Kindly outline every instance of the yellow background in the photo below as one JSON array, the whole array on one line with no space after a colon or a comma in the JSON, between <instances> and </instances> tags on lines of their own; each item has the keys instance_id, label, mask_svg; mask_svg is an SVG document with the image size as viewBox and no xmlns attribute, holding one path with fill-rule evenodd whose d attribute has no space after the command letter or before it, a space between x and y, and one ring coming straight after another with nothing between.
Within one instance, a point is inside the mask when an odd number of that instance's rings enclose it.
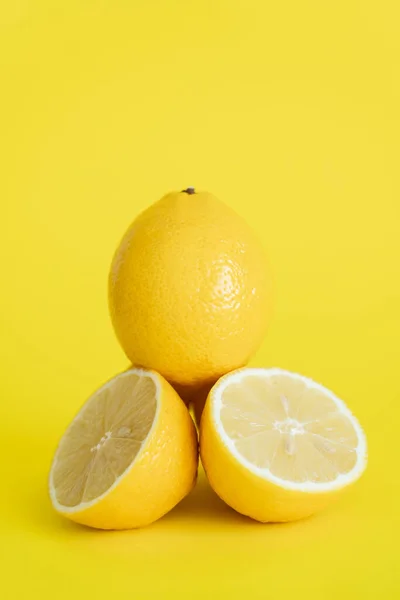
<instances>
[{"instance_id":1,"label":"yellow background","mask_svg":"<svg viewBox=\"0 0 400 600\"><path fill-rule=\"evenodd\" d=\"M399 555L400 283L400 76L400 14L397 1L248 0L18 0L0 0L0 235L1 269L0 320L1 351L0 405L1 494L0 498L1 594L5 600L32 598L263 598L395 598L400 592ZM116 533L94 532L62 521L52 512L46 493L47 472L57 439L88 393L127 364L114 336L107 312L106 281L110 258L124 230L139 211L168 191L190 185L210 190L241 212L259 233L267 248L276 283L276 307L269 334L252 364L281 366L304 373L335 389L358 415L368 435L370 456L368 473L336 506L311 520L282 526L261 526L237 515L214 497L203 478L191 496L161 521L144 530Z\"/></svg>"}]
</instances>

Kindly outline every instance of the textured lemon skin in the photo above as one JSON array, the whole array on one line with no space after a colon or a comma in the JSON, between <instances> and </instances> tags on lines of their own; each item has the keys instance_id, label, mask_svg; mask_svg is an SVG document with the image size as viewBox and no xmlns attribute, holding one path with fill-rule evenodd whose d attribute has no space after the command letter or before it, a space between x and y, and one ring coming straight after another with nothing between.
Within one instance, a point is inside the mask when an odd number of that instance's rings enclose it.
<instances>
[{"instance_id":1,"label":"textured lemon skin","mask_svg":"<svg viewBox=\"0 0 400 600\"><path fill-rule=\"evenodd\" d=\"M159 401L159 410L157 420L142 449L127 474L120 479L119 484L93 505L78 512L67 512L59 510L62 515L78 523L96 528L112 530L139 528L150 524L164 515L180 502L192 489L196 483L198 464L198 442L196 430L192 419L184 403L164 378L154 372L159 381L161 390Z\"/></svg>"},{"instance_id":2,"label":"textured lemon skin","mask_svg":"<svg viewBox=\"0 0 400 600\"><path fill-rule=\"evenodd\" d=\"M270 282L263 249L250 227L231 209L208 192L193 193L175 192L165 196L142 213L130 226L114 256L109 275L109 303L111 318L121 346L133 364L156 370L174 385L180 385L186 390L202 386L206 382L213 383L223 374L246 363L262 342L268 322L271 302Z\"/></svg>"},{"instance_id":3,"label":"textured lemon skin","mask_svg":"<svg viewBox=\"0 0 400 600\"><path fill-rule=\"evenodd\" d=\"M215 385L208 397L201 417L200 430L200 450L201 460L209 482L212 488L224 502L240 513L260 522L285 522L297 520L307 517L325 508L337 499L348 486L329 492L314 493L297 491L285 489L269 481L258 476L247 469L231 454L219 435L212 417L213 396Z\"/></svg>"}]
</instances>

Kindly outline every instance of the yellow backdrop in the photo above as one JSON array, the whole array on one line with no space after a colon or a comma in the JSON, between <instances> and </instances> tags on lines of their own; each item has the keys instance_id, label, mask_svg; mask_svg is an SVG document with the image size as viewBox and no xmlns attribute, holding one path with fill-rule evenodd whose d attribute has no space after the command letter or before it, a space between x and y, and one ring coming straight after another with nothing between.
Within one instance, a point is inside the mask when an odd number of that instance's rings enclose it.
<instances>
[{"instance_id":1,"label":"yellow backdrop","mask_svg":"<svg viewBox=\"0 0 400 600\"><path fill-rule=\"evenodd\" d=\"M1 266L0 323L1 346L0 411L1 488L0 503L1 590L5 600L39 598L252 598L394 598L399 591L398 534L400 379L400 201L399 160L400 46L398 1L248 0L0 0L0 140ZM64 522L52 512L46 493L47 472L56 440L89 393L127 364L115 338L108 318L106 280L112 253L126 227L139 211L167 191L191 185L212 191L244 215L262 238L269 254L276 285L275 311L269 335L252 364L281 366L315 378L343 397L359 418L368 435L370 456L368 473L336 506L311 520L282 526L262 526L236 515L213 495L203 478L191 496L161 521L144 530L118 533L95 532Z\"/></svg>"}]
</instances>

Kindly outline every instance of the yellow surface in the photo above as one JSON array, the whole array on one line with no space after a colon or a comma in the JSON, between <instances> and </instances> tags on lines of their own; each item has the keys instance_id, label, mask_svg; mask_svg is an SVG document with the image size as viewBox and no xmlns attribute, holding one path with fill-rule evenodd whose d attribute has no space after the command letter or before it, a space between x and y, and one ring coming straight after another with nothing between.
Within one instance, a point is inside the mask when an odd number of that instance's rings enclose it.
<instances>
[{"instance_id":1,"label":"yellow surface","mask_svg":"<svg viewBox=\"0 0 400 600\"><path fill-rule=\"evenodd\" d=\"M161 0L134 2L120 0L0 1L0 30L1 373L0 394L2 491L0 497L1 595L7 600L31 598L201 598L205 597L236 598L394 598L399 595L398 538L400 380L399 376L400 302L399 63L400 59L399 10L397 1L362 1ZM269 335L252 364L281 366L316 378L341 396L360 419L369 439L370 463L366 475L335 507L310 520L283 526L262 526L238 516L216 499L203 480L182 505L148 529L123 533L100 533L71 525L52 512L46 491L47 472L56 441L85 398L101 383L127 364L114 336L107 312L107 277L111 256L123 232L137 212L169 190L191 185L209 190L241 212L264 240L276 279L276 307Z\"/></svg>"}]
</instances>

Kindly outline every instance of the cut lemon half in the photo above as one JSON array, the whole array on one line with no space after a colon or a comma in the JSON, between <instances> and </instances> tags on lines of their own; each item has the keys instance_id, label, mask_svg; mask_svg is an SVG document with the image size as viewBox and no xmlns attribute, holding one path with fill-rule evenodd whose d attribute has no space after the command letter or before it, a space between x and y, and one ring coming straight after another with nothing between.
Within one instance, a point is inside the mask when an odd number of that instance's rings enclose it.
<instances>
[{"instance_id":1,"label":"cut lemon half","mask_svg":"<svg viewBox=\"0 0 400 600\"><path fill-rule=\"evenodd\" d=\"M185 405L173 389L162 376L152 371L133 368L113 378L92 395L69 426L61 440L53 460L49 480L50 495L53 506L59 513L76 522L102 529L124 529L144 526L156 520L166 513L191 491L196 481L198 461L197 436L193 422Z\"/></svg>"},{"instance_id":2,"label":"cut lemon half","mask_svg":"<svg viewBox=\"0 0 400 600\"><path fill-rule=\"evenodd\" d=\"M211 486L224 501L239 512L260 521L289 521L308 516L323 508L345 488L359 478L366 465L366 439L358 422L341 399L326 388L303 376L279 369L243 368L222 377L210 391L201 420L200 433L200 449L202 462Z\"/></svg>"}]
</instances>

